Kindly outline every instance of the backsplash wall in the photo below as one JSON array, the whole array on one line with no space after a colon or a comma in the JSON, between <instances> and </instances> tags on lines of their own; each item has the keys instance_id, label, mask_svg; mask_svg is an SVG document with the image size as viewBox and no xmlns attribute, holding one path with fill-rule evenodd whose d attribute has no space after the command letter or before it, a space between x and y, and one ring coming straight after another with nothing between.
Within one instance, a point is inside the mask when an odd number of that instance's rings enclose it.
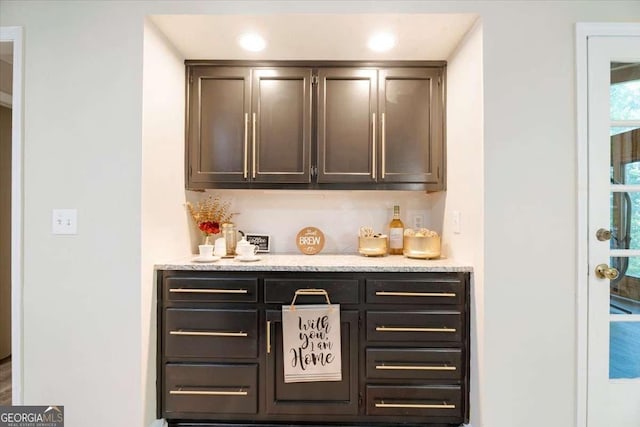
<instances>
[{"instance_id":1,"label":"backsplash wall","mask_svg":"<svg viewBox=\"0 0 640 427\"><path fill-rule=\"evenodd\" d=\"M392 216L394 203L400 205L401 218L405 223L405 227L412 227L412 214L423 214L425 226L429 228L433 226L430 216L430 207L434 196L418 191L383 191L263 190L212 190L204 193L187 191L186 199L193 202L210 194L218 195L231 202L232 211L237 213L233 220L241 231L271 235L271 253L299 253L294 238L303 227L314 226L322 230L325 235L326 241L322 254L347 253L356 253L358 229L362 226L372 226L376 232L386 233L386 227ZM191 221L192 249L195 253L202 238Z\"/></svg>"}]
</instances>

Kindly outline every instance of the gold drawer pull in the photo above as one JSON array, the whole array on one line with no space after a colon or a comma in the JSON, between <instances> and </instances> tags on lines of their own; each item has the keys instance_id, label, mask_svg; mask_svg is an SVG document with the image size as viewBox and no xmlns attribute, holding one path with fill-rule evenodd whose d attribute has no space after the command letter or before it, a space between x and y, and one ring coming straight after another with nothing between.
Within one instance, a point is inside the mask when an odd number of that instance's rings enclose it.
<instances>
[{"instance_id":1,"label":"gold drawer pull","mask_svg":"<svg viewBox=\"0 0 640 427\"><path fill-rule=\"evenodd\" d=\"M266 342L267 348L267 354L270 354L271 352L271 321L267 321L266 324L266 334L267 334L266 338L267 344Z\"/></svg>"},{"instance_id":2,"label":"gold drawer pull","mask_svg":"<svg viewBox=\"0 0 640 427\"><path fill-rule=\"evenodd\" d=\"M179 389L181 390L170 390L170 395L194 395L217 396L247 396L249 392L245 391L230 391L208 390L185 390Z\"/></svg>"},{"instance_id":3,"label":"gold drawer pull","mask_svg":"<svg viewBox=\"0 0 640 427\"><path fill-rule=\"evenodd\" d=\"M415 370L438 371L455 371L457 368L454 366L445 366L447 365L439 366L423 366L401 365L376 365L376 369L381 370Z\"/></svg>"},{"instance_id":4,"label":"gold drawer pull","mask_svg":"<svg viewBox=\"0 0 640 427\"><path fill-rule=\"evenodd\" d=\"M176 289L170 289L169 292L172 293L194 293L215 294L247 294L249 290L245 289L206 289L184 288L178 288Z\"/></svg>"},{"instance_id":5,"label":"gold drawer pull","mask_svg":"<svg viewBox=\"0 0 640 427\"><path fill-rule=\"evenodd\" d=\"M375 403L375 407L380 408L404 408L427 409L454 409L457 407L453 404L449 404L445 402L441 404L423 404L415 403L417 404L409 403L384 403L384 401L378 402L380 403Z\"/></svg>"},{"instance_id":6,"label":"gold drawer pull","mask_svg":"<svg viewBox=\"0 0 640 427\"><path fill-rule=\"evenodd\" d=\"M375 331L382 332L436 332L455 333L457 328L449 328L445 327L439 328L410 327L394 327L378 326Z\"/></svg>"},{"instance_id":7,"label":"gold drawer pull","mask_svg":"<svg viewBox=\"0 0 640 427\"><path fill-rule=\"evenodd\" d=\"M240 331L241 332L224 332L202 331L195 331L171 330L169 335L193 336L200 336L223 337L247 337L248 333Z\"/></svg>"},{"instance_id":8,"label":"gold drawer pull","mask_svg":"<svg viewBox=\"0 0 640 427\"><path fill-rule=\"evenodd\" d=\"M389 296L412 297L456 297L456 293L448 292L407 292L385 291L376 291L375 296Z\"/></svg>"}]
</instances>

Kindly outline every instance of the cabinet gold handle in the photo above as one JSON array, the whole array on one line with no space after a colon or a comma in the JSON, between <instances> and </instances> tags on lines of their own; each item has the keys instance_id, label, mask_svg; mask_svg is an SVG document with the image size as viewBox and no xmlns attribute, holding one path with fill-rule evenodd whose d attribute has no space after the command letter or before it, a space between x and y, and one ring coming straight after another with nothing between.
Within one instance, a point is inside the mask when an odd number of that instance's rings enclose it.
<instances>
[{"instance_id":1,"label":"cabinet gold handle","mask_svg":"<svg viewBox=\"0 0 640 427\"><path fill-rule=\"evenodd\" d=\"M245 391L233 391L211 390L170 390L170 395L198 395L221 396L247 396L249 392Z\"/></svg>"},{"instance_id":2,"label":"cabinet gold handle","mask_svg":"<svg viewBox=\"0 0 640 427\"><path fill-rule=\"evenodd\" d=\"M223 337L247 337L248 333L240 331L241 332L225 332L203 331L193 331L175 330L170 331L170 335L191 336L200 336Z\"/></svg>"},{"instance_id":3,"label":"cabinet gold handle","mask_svg":"<svg viewBox=\"0 0 640 427\"><path fill-rule=\"evenodd\" d=\"M385 166L386 161L385 154L385 146L386 142L385 135L385 113L381 113L381 178L384 179L385 177L385 172L386 164Z\"/></svg>"},{"instance_id":4,"label":"cabinet gold handle","mask_svg":"<svg viewBox=\"0 0 640 427\"><path fill-rule=\"evenodd\" d=\"M244 116L244 168L243 175L244 179L247 179L248 175L248 113L245 113Z\"/></svg>"},{"instance_id":5,"label":"cabinet gold handle","mask_svg":"<svg viewBox=\"0 0 640 427\"><path fill-rule=\"evenodd\" d=\"M170 289L169 292L172 293L193 293L214 294L247 294L249 290L245 289L207 289L185 288L178 288L176 289Z\"/></svg>"},{"instance_id":6,"label":"cabinet gold handle","mask_svg":"<svg viewBox=\"0 0 640 427\"><path fill-rule=\"evenodd\" d=\"M372 168L372 177L375 181L376 177L376 123L376 114L372 112Z\"/></svg>"},{"instance_id":7,"label":"cabinet gold handle","mask_svg":"<svg viewBox=\"0 0 640 427\"><path fill-rule=\"evenodd\" d=\"M426 366L394 365L376 365L376 370L414 370L437 371L455 371L457 367L453 366L448 366L444 365L440 366Z\"/></svg>"},{"instance_id":8,"label":"cabinet gold handle","mask_svg":"<svg viewBox=\"0 0 640 427\"><path fill-rule=\"evenodd\" d=\"M256 113L252 113L252 177L256 179Z\"/></svg>"},{"instance_id":9,"label":"cabinet gold handle","mask_svg":"<svg viewBox=\"0 0 640 427\"><path fill-rule=\"evenodd\" d=\"M456 293L444 292L407 292L385 291L376 291L375 296L390 296L413 297L456 297Z\"/></svg>"},{"instance_id":10,"label":"cabinet gold handle","mask_svg":"<svg viewBox=\"0 0 640 427\"><path fill-rule=\"evenodd\" d=\"M457 407L453 404L449 404L445 402L441 404L431 404L409 403L386 403L383 401L375 403L375 407L380 408L404 408L427 409L454 409Z\"/></svg>"},{"instance_id":11,"label":"cabinet gold handle","mask_svg":"<svg viewBox=\"0 0 640 427\"><path fill-rule=\"evenodd\" d=\"M266 336L267 342L267 354L270 354L271 350L271 321L267 321L266 330L267 338Z\"/></svg>"},{"instance_id":12,"label":"cabinet gold handle","mask_svg":"<svg viewBox=\"0 0 640 427\"><path fill-rule=\"evenodd\" d=\"M438 332L455 333L457 329L445 327L439 328L411 327L394 327L378 326L375 331L382 332Z\"/></svg>"}]
</instances>

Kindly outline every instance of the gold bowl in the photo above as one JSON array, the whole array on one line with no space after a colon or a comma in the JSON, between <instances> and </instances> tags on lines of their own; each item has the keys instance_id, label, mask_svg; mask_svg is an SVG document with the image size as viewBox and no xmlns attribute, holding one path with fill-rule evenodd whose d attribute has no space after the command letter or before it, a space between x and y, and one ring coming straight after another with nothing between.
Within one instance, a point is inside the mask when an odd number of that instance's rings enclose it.
<instances>
[{"instance_id":1,"label":"gold bowl","mask_svg":"<svg viewBox=\"0 0 640 427\"><path fill-rule=\"evenodd\" d=\"M387 254L388 250L388 240L386 235L378 237L358 237L358 252L365 256L382 256Z\"/></svg>"},{"instance_id":2,"label":"gold bowl","mask_svg":"<svg viewBox=\"0 0 640 427\"><path fill-rule=\"evenodd\" d=\"M427 237L425 236L403 236L403 256L410 258L417 258L422 259L439 258L441 254L441 240L440 236Z\"/></svg>"}]
</instances>

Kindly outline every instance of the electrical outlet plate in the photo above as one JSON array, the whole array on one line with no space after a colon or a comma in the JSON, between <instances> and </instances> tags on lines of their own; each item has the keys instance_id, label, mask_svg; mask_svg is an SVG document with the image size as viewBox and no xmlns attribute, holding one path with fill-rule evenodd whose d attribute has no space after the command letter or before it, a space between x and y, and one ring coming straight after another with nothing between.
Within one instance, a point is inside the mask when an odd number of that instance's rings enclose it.
<instances>
[{"instance_id":1,"label":"electrical outlet plate","mask_svg":"<svg viewBox=\"0 0 640 427\"><path fill-rule=\"evenodd\" d=\"M453 211L452 214L453 218L452 219L452 225L453 233L456 234L460 234L461 232L461 212L459 211Z\"/></svg>"},{"instance_id":2,"label":"electrical outlet plate","mask_svg":"<svg viewBox=\"0 0 640 427\"><path fill-rule=\"evenodd\" d=\"M423 228L426 226L424 225L425 221L424 214L414 214L412 218L412 224L414 229L418 229Z\"/></svg>"},{"instance_id":3,"label":"electrical outlet plate","mask_svg":"<svg viewBox=\"0 0 640 427\"><path fill-rule=\"evenodd\" d=\"M425 227L426 215L425 211L417 210L409 210L406 212L406 216L404 216L405 222L405 227L410 228L417 229Z\"/></svg>"},{"instance_id":4,"label":"electrical outlet plate","mask_svg":"<svg viewBox=\"0 0 640 427\"><path fill-rule=\"evenodd\" d=\"M77 234L77 209L53 209L52 214L52 234L57 235L72 235Z\"/></svg>"}]
</instances>

